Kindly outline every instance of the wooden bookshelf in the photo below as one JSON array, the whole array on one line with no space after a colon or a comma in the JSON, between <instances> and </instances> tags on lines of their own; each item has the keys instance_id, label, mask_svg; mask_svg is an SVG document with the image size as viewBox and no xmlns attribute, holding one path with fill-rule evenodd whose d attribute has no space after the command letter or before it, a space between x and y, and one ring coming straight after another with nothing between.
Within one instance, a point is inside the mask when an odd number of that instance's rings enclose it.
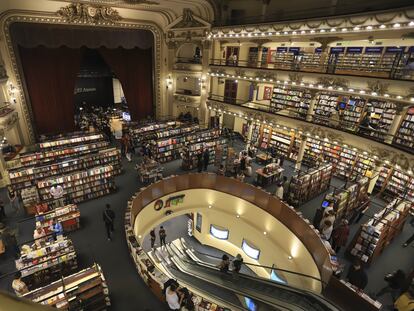
<instances>
[{"instance_id":1,"label":"wooden bookshelf","mask_svg":"<svg viewBox=\"0 0 414 311\"><path fill-rule=\"evenodd\" d=\"M291 112L295 113L296 117L301 119L305 119L309 108L310 103L312 99L311 93L307 90L303 89L299 89L289 88L285 86L278 86L274 87L272 97L270 103L271 112L276 113L280 111L287 110Z\"/></svg>"},{"instance_id":2,"label":"wooden bookshelf","mask_svg":"<svg viewBox=\"0 0 414 311\"><path fill-rule=\"evenodd\" d=\"M389 244L395 236L400 233L411 208L414 203L403 200L395 199L377 213L367 222L361 226L353 241L351 243L348 251L351 256L358 258L363 262L369 264L376 259Z\"/></svg>"},{"instance_id":3,"label":"wooden bookshelf","mask_svg":"<svg viewBox=\"0 0 414 311\"><path fill-rule=\"evenodd\" d=\"M414 148L414 107L410 107L407 111L404 117L399 126L399 128L394 139L393 144L397 144L410 149Z\"/></svg>"}]
</instances>

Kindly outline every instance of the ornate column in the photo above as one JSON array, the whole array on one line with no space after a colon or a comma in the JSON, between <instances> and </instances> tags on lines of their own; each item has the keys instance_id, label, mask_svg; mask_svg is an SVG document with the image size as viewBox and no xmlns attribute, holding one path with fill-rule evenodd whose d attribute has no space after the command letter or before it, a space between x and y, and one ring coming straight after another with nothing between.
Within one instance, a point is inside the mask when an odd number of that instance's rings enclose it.
<instances>
[{"instance_id":1,"label":"ornate column","mask_svg":"<svg viewBox=\"0 0 414 311\"><path fill-rule=\"evenodd\" d=\"M252 121L248 121L247 123L248 127L247 136L247 147L245 148L249 148L250 147L252 142L251 142L253 130L253 125Z\"/></svg>"},{"instance_id":2,"label":"ornate column","mask_svg":"<svg viewBox=\"0 0 414 311\"><path fill-rule=\"evenodd\" d=\"M202 124L208 124L209 120L207 105L208 92L210 85L210 79L207 79L207 74L209 66L209 56L211 44L211 41L206 40L201 43L203 50L202 65L201 88L201 94L199 110L199 114L198 118Z\"/></svg>"},{"instance_id":3,"label":"ornate column","mask_svg":"<svg viewBox=\"0 0 414 311\"><path fill-rule=\"evenodd\" d=\"M394 137L396 134L399 128L400 123L407 110L408 110L408 106L404 106L399 104L397 104L397 114L395 115L388 132L385 138L385 143L390 144L392 144Z\"/></svg>"},{"instance_id":4,"label":"ornate column","mask_svg":"<svg viewBox=\"0 0 414 311\"><path fill-rule=\"evenodd\" d=\"M307 139L307 137L306 135L302 135L302 139L301 144L299 148L298 154L295 166L295 169L300 170L301 166L301 163L303 159L305 151Z\"/></svg>"},{"instance_id":5,"label":"ornate column","mask_svg":"<svg viewBox=\"0 0 414 311\"><path fill-rule=\"evenodd\" d=\"M178 46L178 42L174 41L167 42L168 49L167 53L168 67L168 72L165 78L164 82L166 94L167 109L166 111L168 116L173 116L175 117L177 112L175 108L174 99L174 87L175 83L174 82L176 78L173 73L173 68L175 61L176 50Z\"/></svg>"},{"instance_id":6,"label":"ornate column","mask_svg":"<svg viewBox=\"0 0 414 311\"><path fill-rule=\"evenodd\" d=\"M251 86L252 84L254 88L253 91L252 102L254 102L257 98L258 91L258 87L259 87L257 82L251 82Z\"/></svg>"},{"instance_id":7,"label":"ornate column","mask_svg":"<svg viewBox=\"0 0 414 311\"><path fill-rule=\"evenodd\" d=\"M322 52L321 51L320 65L323 66L329 54L329 52L328 45L333 42L343 40L341 37L316 37L311 40L321 44L321 48Z\"/></svg>"},{"instance_id":8,"label":"ornate column","mask_svg":"<svg viewBox=\"0 0 414 311\"><path fill-rule=\"evenodd\" d=\"M312 122L313 118L314 111L316 103L317 103L317 99L318 93L316 90L310 90L310 91L312 98L310 102L308 111L306 117L306 121L311 122Z\"/></svg>"},{"instance_id":9,"label":"ornate column","mask_svg":"<svg viewBox=\"0 0 414 311\"><path fill-rule=\"evenodd\" d=\"M272 0L262 0L262 11L261 18L263 22L266 18L268 7L271 1Z\"/></svg>"}]
</instances>

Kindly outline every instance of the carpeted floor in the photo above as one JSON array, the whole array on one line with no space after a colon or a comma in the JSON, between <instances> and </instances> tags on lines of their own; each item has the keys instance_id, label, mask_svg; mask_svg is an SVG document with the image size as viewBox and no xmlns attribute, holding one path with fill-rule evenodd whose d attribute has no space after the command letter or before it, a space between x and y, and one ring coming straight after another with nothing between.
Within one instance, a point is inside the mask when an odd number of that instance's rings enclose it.
<instances>
[{"instance_id":1,"label":"carpeted floor","mask_svg":"<svg viewBox=\"0 0 414 311\"><path fill-rule=\"evenodd\" d=\"M128 253L123 230L123 215L127 200L142 186L139 182L134 166L139 159L136 155L131 163L123 160L124 173L115 179L118 187L118 192L104 197L80 204L81 218L81 229L67 235L73 240L77 252L80 268L88 266L95 262L99 263L102 267L108 283L112 302L112 310L126 311L131 310L148 310L157 311L166 309L163 303L159 302L150 292L136 272ZM406 224L401 234L387 247L382 255L367 269L369 280L366 290L369 294L375 292L385 285L383 278L385 274L399 268L407 272L413 268L414 256L414 247L402 248L401 244L413 233L414 228ZM34 228L34 218L26 219L22 211L18 215L14 215L7 204L6 211L8 217L5 225L17 228L19 233L19 243L31 240ZM15 270L14 261L10 253L0 255L0 289L11 291L12 276L7 274ZM107 203L111 204L116 214L115 227L115 234L112 242L108 242L105 235L105 230L102 219L102 211ZM322 202L324 193L300 207L305 217L312 219L316 209ZM187 173L181 169L181 159L164 165L164 176ZM187 229L173 226L168 228L170 237L174 236L172 232L176 230L175 236L180 236ZM289 177L293 174L293 162L284 161L285 174ZM337 187L342 185L344 181L334 178L331 184ZM344 258L342 250L339 256L344 263L349 265L348 259ZM4 202L8 202L3 188L0 197ZM358 228L358 224L351 227L351 238ZM243 145L239 142L235 142L235 149L241 149ZM276 186L272 185L265 189L273 193ZM373 199L380 205L385 204L380 199ZM245 182L253 182L254 177L246 178ZM214 167L210 166L209 171L215 171ZM257 167L254 162L253 172ZM367 211L370 216L372 211Z\"/></svg>"}]
</instances>

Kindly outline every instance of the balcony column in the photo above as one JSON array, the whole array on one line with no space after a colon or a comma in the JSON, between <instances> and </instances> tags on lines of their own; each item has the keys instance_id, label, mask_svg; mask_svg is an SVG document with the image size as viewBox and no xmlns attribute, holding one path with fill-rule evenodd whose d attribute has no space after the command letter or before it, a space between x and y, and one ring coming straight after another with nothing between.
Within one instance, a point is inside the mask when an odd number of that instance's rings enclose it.
<instances>
[{"instance_id":1,"label":"balcony column","mask_svg":"<svg viewBox=\"0 0 414 311\"><path fill-rule=\"evenodd\" d=\"M330 43L337 41L343 40L343 38L339 37L316 37L310 40L317 42L321 44L321 53L320 64L322 67L325 63L329 54L329 49L328 47Z\"/></svg>"},{"instance_id":2,"label":"balcony column","mask_svg":"<svg viewBox=\"0 0 414 311\"><path fill-rule=\"evenodd\" d=\"M246 149L247 149L251 146L252 142L251 142L253 131L253 123L252 121L248 121L247 123L248 127L247 136L247 144Z\"/></svg>"},{"instance_id":3,"label":"balcony column","mask_svg":"<svg viewBox=\"0 0 414 311\"><path fill-rule=\"evenodd\" d=\"M305 151L307 139L307 136L303 135L302 134L302 139L301 144L299 148L298 154L296 162L295 167L296 170L300 170L301 166L301 163L303 159Z\"/></svg>"},{"instance_id":4,"label":"balcony column","mask_svg":"<svg viewBox=\"0 0 414 311\"><path fill-rule=\"evenodd\" d=\"M261 17L262 21L266 20L267 10L268 12L268 7L271 1L272 0L262 0L262 12Z\"/></svg>"},{"instance_id":5,"label":"balcony column","mask_svg":"<svg viewBox=\"0 0 414 311\"><path fill-rule=\"evenodd\" d=\"M251 82L251 86L252 84L254 88L253 91L252 102L256 102L254 101L257 99L258 91L259 87L257 82Z\"/></svg>"},{"instance_id":6,"label":"balcony column","mask_svg":"<svg viewBox=\"0 0 414 311\"><path fill-rule=\"evenodd\" d=\"M399 128L399 126L403 117L408 109L409 108L402 105L398 104L397 105L397 113L394 117L389 130L386 137L385 138L385 143L390 144L392 144L394 137L396 134Z\"/></svg>"},{"instance_id":7,"label":"balcony column","mask_svg":"<svg viewBox=\"0 0 414 311\"><path fill-rule=\"evenodd\" d=\"M313 118L313 116L315 108L317 101L318 92L316 90L312 90L310 91L312 98L310 102L308 111L306 117L306 121L311 122L312 122Z\"/></svg>"},{"instance_id":8,"label":"balcony column","mask_svg":"<svg viewBox=\"0 0 414 311\"><path fill-rule=\"evenodd\" d=\"M210 80L207 74L209 66L209 56L211 44L211 41L206 40L202 42L203 51L202 58L202 64L201 87L201 91L200 104L198 114L199 121L203 124L208 124L209 120L208 111L206 102L209 94L208 90L210 86Z\"/></svg>"}]
</instances>

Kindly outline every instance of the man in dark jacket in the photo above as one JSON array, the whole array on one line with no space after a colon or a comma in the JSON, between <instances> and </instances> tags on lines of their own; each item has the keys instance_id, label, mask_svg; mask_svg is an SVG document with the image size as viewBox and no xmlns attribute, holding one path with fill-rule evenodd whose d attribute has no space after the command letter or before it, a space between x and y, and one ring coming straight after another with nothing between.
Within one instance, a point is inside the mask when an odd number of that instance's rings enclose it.
<instances>
[{"instance_id":1,"label":"man in dark jacket","mask_svg":"<svg viewBox=\"0 0 414 311\"><path fill-rule=\"evenodd\" d=\"M348 282L360 289L363 290L366 286L368 282L368 278L367 275L362 266L359 262L355 262L350 268L346 277L348 281Z\"/></svg>"},{"instance_id":2,"label":"man in dark jacket","mask_svg":"<svg viewBox=\"0 0 414 311\"><path fill-rule=\"evenodd\" d=\"M204 163L204 170L206 171L208 167L210 158L210 153L208 149L206 148L204 151L203 157Z\"/></svg>"},{"instance_id":3,"label":"man in dark jacket","mask_svg":"<svg viewBox=\"0 0 414 311\"><path fill-rule=\"evenodd\" d=\"M197 164L198 172L201 173L203 168L203 154L202 150L199 150L197 154Z\"/></svg>"},{"instance_id":4,"label":"man in dark jacket","mask_svg":"<svg viewBox=\"0 0 414 311\"><path fill-rule=\"evenodd\" d=\"M398 269L398 270L391 274L386 275L384 279L389 284L383 288L376 294L376 297L380 297L386 293L390 293L394 302L398 297L398 296L402 294L402 291L406 283L406 276L403 270Z\"/></svg>"},{"instance_id":5,"label":"man in dark jacket","mask_svg":"<svg viewBox=\"0 0 414 311\"><path fill-rule=\"evenodd\" d=\"M108 241L111 241L111 235L114 230L114 224L115 214L113 210L111 209L110 204L106 204L106 208L103 212L103 219L106 229Z\"/></svg>"}]
</instances>

